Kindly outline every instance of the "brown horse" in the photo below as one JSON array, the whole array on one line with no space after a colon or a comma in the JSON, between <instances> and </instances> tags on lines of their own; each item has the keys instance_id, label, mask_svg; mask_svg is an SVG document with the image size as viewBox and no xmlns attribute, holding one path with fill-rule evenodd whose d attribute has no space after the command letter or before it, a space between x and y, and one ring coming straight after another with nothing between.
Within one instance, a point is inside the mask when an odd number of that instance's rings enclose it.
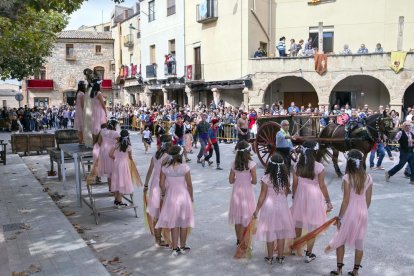
<instances>
[{"instance_id":1,"label":"brown horse","mask_svg":"<svg viewBox=\"0 0 414 276\"><path fill-rule=\"evenodd\" d=\"M351 149L357 149L364 153L363 163L364 167L368 153L370 152L379 134L384 134L388 136L392 129L392 118L384 114L374 114L365 119L366 123L364 127L355 130L350 134L350 138L348 142L345 141L345 126L340 125L333 123L328 124L319 134L320 141L330 141L328 142L320 142L320 147L317 156L318 161L327 160L326 155L330 156L332 159L334 167L338 177L342 176L342 173L338 165L338 160L339 152L345 152ZM332 148L332 155L327 149ZM332 141L328 140L333 137Z\"/></svg>"}]
</instances>

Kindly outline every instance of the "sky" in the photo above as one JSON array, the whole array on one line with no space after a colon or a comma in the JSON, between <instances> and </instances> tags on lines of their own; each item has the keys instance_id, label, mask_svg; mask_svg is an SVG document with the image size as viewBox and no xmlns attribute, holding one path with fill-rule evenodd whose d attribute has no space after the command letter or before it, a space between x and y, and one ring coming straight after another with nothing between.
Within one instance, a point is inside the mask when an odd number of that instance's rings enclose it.
<instances>
[{"instance_id":1,"label":"sky","mask_svg":"<svg viewBox=\"0 0 414 276\"><path fill-rule=\"evenodd\" d=\"M84 2L80 9L71 14L69 22L65 30L77 30L80 26L85 25L87 26L101 24L103 18L103 22L107 22L110 21L112 12L115 4L112 0L89 0ZM135 6L136 0L125 0L121 5L126 7L130 7Z\"/></svg>"}]
</instances>

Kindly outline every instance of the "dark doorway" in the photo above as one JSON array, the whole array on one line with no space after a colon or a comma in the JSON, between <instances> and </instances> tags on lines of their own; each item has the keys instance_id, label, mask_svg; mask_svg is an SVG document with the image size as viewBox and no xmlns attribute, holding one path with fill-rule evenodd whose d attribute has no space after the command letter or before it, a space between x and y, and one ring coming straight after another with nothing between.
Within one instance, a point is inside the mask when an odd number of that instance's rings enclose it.
<instances>
[{"instance_id":1,"label":"dark doorway","mask_svg":"<svg viewBox=\"0 0 414 276\"><path fill-rule=\"evenodd\" d=\"M407 88L407 89L404 94L403 104L403 108L404 116L408 115L407 114L407 108L409 107L413 107L414 105L414 83Z\"/></svg>"},{"instance_id":2,"label":"dark doorway","mask_svg":"<svg viewBox=\"0 0 414 276\"><path fill-rule=\"evenodd\" d=\"M334 92L331 97L331 109L336 103L340 108L344 106L346 105L344 104L349 104L351 107L351 92L346 92L340 91L342 92Z\"/></svg>"},{"instance_id":3,"label":"dark doorway","mask_svg":"<svg viewBox=\"0 0 414 276\"><path fill-rule=\"evenodd\" d=\"M70 92L65 92L66 99L66 103L70 106L74 106L75 104L75 98L76 92L74 91L68 91Z\"/></svg>"}]
</instances>

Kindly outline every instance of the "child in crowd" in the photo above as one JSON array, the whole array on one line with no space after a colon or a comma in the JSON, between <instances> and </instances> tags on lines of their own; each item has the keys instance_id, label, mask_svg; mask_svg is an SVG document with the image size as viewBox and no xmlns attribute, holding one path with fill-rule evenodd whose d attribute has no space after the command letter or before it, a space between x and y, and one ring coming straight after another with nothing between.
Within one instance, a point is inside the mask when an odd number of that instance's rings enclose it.
<instances>
[{"instance_id":1,"label":"child in crowd","mask_svg":"<svg viewBox=\"0 0 414 276\"><path fill-rule=\"evenodd\" d=\"M172 241L172 255L175 256L189 252L190 248L186 245L188 230L188 228L194 228L194 217L192 205L193 200L193 190L190 169L188 165L183 163L183 158L184 148L178 145L171 147L168 153L169 155L168 160L161 169L160 178L161 198L165 197L162 206L158 221L155 227L156 229L163 228L171 229ZM180 247L178 247L178 239L180 239Z\"/></svg>"},{"instance_id":2,"label":"child in crowd","mask_svg":"<svg viewBox=\"0 0 414 276\"><path fill-rule=\"evenodd\" d=\"M128 131L124 129L121 131L120 136L115 146L110 153L110 157L114 160L113 166L111 186L111 190L114 194L115 198L114 202L115 206L120 207L124 207L128 205L122 202L123 195L133 193L133 186L130 168L129 160L133 160L132 157L132 152L130 140Z\"/></svg>"},{"instance_id":3,"label":"child in crowd","mask_svg":"<svg viewBox=\"0 0 414 276\"><path fill-rule=\"evenodd\" d=\"M256 209L253 217L257 217L260 210L256 234L256 239L267 242L267 256L264 260L270 264L273 264L273 255L275 240L277 243L277 247L278 255L275 260L281 264L284 262L284 254L285 239L293 239L295 236L295 228L288 204L287 197L289 190L289 174L282 155L276 154L271 157L268 163L265 173L261 180L261 190Z\"/></svg>"},{"instance_id":4,"label":"child in crowd","mask_svg":"<svg viewBox=\"0 0 414 276\"><path fill-rule=\"evenodd\" d=\"M97 135L96 138L97 139L93 141L93 150L92 152L93 162L97 169L96 170L96 182L101 182L101 178L99 177L99 161L100 149L100 145L98 142L101 136L101 132L104 128L105 130L107 126L107 123L103 123L105 124L101 124L101 130ZM108 184L109 188L111 191L110 184ZM98 163L96 163L97 161Z\"/></svg>"},{"instance_id":5,"label":"child in crowd","mask_svg":"<svg viewBox=\"0 0 414 276\"><path fill-rule=\"evenodd\" d=\"M148 170L144 187L144 192L148 191L148 184L152 175L148 204L146 211L151 217L154 225L151 227L155 227L160 213L161 196L160 185L160 174L162 165L168 158L168 152L171 146L171 137L168 135L162 135L160 138L161 144L154 157L152 157L149 169ZM163 246L168 247L168 244L161 240L161 228L154 230L155 239L157 246Z\"/></svg>"},{"instance_id":6,"label":"child in crowd","mask_svg":"<svg viewBox=\"0 0 414 276\"><path fill-rule=\"evenodd\" d=\"M98 142L100 150L99 151L98 172L98 176L101 177L106 176L108 179L109 190L111 191L111 176L114 165L113 159L109 158L109 154L116 144L116 142L120 135L116 130L117 120L112 120L107 123L106 128L101 129L98 138Z\"/></svg>"},{"instance_id":7,"label":"child in crowd","mask_svg":"<svg viewBox=\"0 0 414 276\"><path fill-rule=\"evenodd\" d=\"M189 121L190 120L185 120L184 123L184 131L185 145L185 149L187 153L193 153L192 149L193 147L192 142L193 144L192 126Z\"/></svg>"},{"instance_id":8,"label":"child in crowd","mask_svg":"<svg viewBox=\"0 0 414 276\"><path fill-rule=\"evenodd\" d=\"M353 149L348 152L347 161L346 174L343 178L343 199L337 222L337 230L325 251L336 249L337 261L337 271L331 271L331 275L342 275L343 262L345 251L345 245L355 248L355 262L353 271L348 273L350 275L358 275L358 271L361 266L361 262L363 255L363 243L367 231L368 217L368 209L371 203L372 187L373 182L371 176L365 172L363 161L364 154L359 150Z\"/></svg>"},{"instance_id":9,"label":"child in crowd","mask_svg":"<svg viewBox=\"0 0 414 276\"><path fill-rule=\"evenodd\" d=\"M327 221L327 212L331 211L333 207L330 201L329 194L324 181L324 166L315 160L317 150L319 149L319 145L314 141L305 141L302 146L298 164L294 167L293 178L293 193L292 191L293 204L291 209L294 222L296 229L296 237L299 238L302 234L302 229L308 232L312 231L323 224ZM311 262L317 257L312 251L315 240L313 239L307 243L307 249L305 252L305 262Z\"/></svg>"},{"instance_id":10,"label":"child in crowd","mask_svg":"<svg viewBox=\"0 0 414 276\"><path fill-rule=\"evenodd\" d=\"M248 142L243 140L236 145L236 154L235 161L232 162L229 177L229 183L233 185L228 217L229 224L234 224L236 233L237 243L235 244L239 245L243 235L243 232L250 222L255 209L255 197L252 184L253 185L257 184L256 168L256 164L251 157L251 148Z\"/></svg>"},{"instance_id":11,"label":"child in crowd","mask_svg":"<svg viewBox=\"0 0 414 276\"><path fill-rule=\"evenodd\" d=\"M145 149L145 154L149 153L148 152L148 150L151 146L152 139L151 137L151 133L148 126L146 126L144 131L143 132L143 141Z\"/></svg>"}]
</instances>

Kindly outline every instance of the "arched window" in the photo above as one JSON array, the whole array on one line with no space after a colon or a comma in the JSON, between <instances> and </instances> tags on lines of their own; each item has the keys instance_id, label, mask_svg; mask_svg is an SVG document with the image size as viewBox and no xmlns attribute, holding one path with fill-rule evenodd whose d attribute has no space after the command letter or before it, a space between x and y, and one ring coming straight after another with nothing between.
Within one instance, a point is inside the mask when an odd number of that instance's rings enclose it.
<instances>
[{"instance_id":1,"label":"arched window","mask_svg":"<svg viewBox=\"0 0 414 276\"><path fill-rule=\"evenodd\" d=\"M104 78L104 74L105 70L104 67L100 66L95 67L94 69L100 77L101 80L105 79Z\"/></svg>"}]
</instances>

